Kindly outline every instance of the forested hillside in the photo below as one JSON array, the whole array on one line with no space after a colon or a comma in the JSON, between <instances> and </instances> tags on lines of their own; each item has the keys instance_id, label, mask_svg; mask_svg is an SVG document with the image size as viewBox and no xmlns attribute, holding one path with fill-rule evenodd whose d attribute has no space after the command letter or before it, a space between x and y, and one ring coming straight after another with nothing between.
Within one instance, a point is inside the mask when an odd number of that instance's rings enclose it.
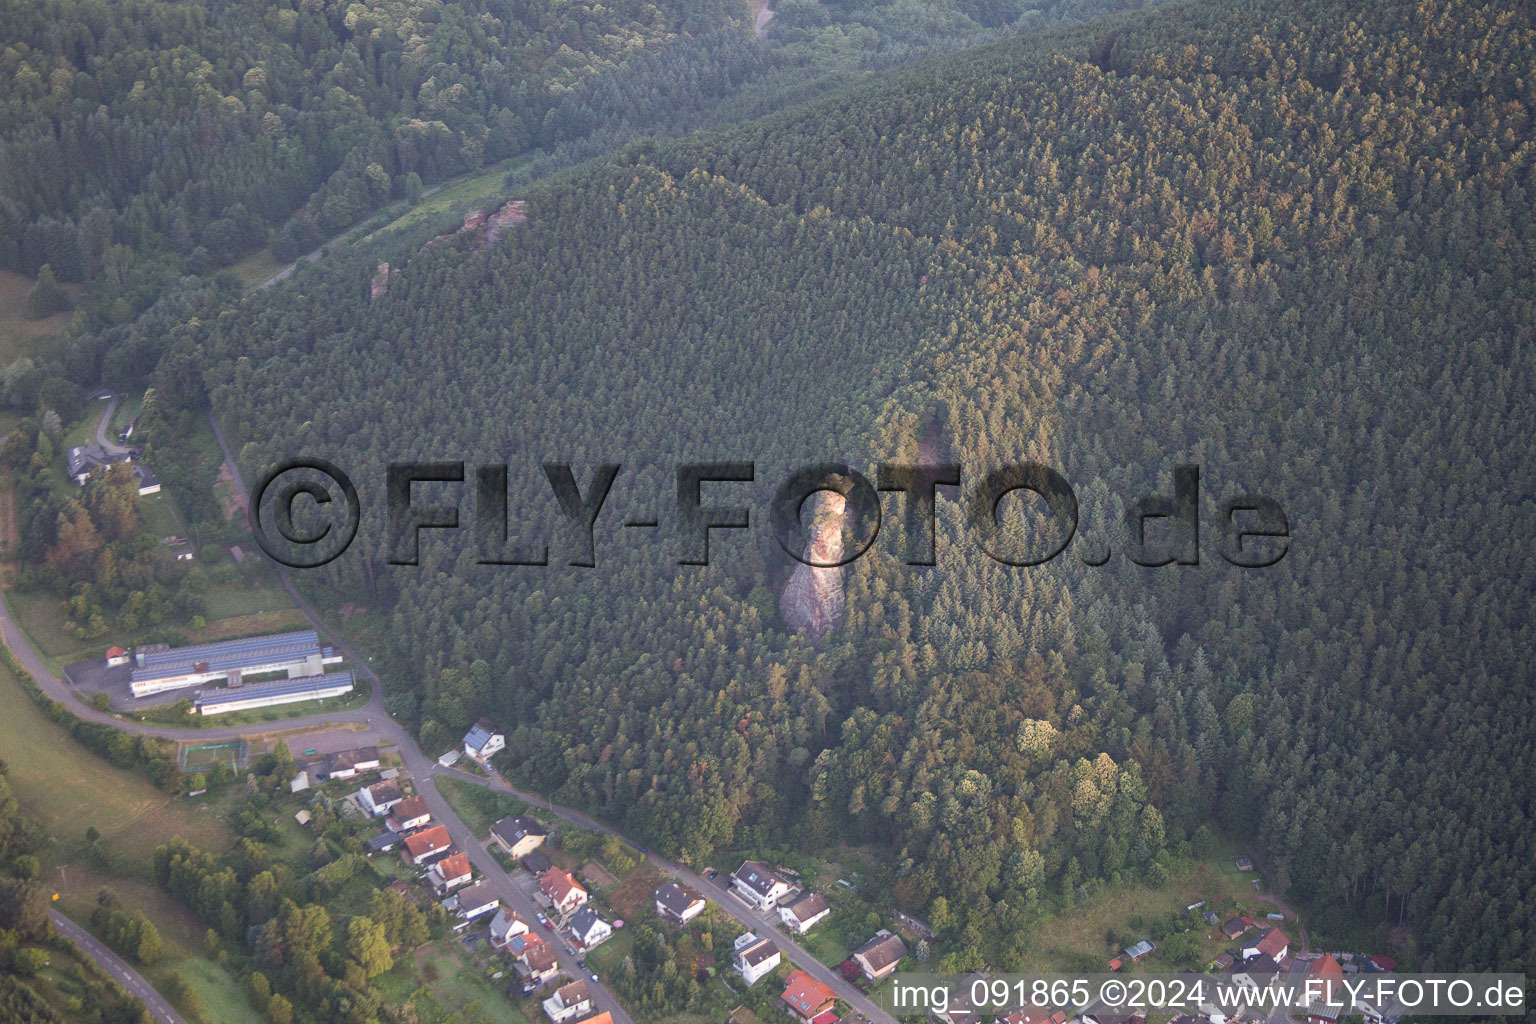
<instances>
[{"instance_id":1,"label":"forested hillside","mask_svg":"<svg viewBox=\"0 0 1536 1024\"><path fill-rule=\"evenodd\" d=\"M528 222L488 249L401 236L220 313L213 300L180 326L158 374L162 436L211 401L251 471L294 453L330 457L359 481L366 519L349 555L308 578L318 591L391 607L403 671L390 699L431 749L484 713L504 723L517 776L616 819L666 853L699 860L716 847L762 841L881 843L899 862L898 896L918 912L946 900L945 964L1016 963L1037 913L1133 875L1157 879L1209 820L1254 843L1281 888L1347 915L1410 925L1426 965L1535 969L1530 658L1536 346L1531 110L1536 29L1524 5L1451 0L1371 5L1263 2L1190 4L1006 42L890 74L811 105L675 145L642 144L529 189ZM756 485L722 485L721 499L755 494L758 522L784 468L831 456L866 464L899 455L963 461L968 478L1020 457L1050 462L1077 486L1084 534L1116 552L1103 569L1084 565L1077 547L1043 568L1010 570L982 556L950 494L941 504L940 566L908 568L885 547L849 572L845 622L817 647L783 628L776 599L791 566L767 533L716 536L710 568L680 567L670 539L621 529L627 515L670 514L672 466L691 459L756 459ZM549 569L478 567L472 546L432 537L417 568L384 566L383 467L393 459L508 461L513 515L549 514L543 459L625 463L598 530L598 568L571 570L555 533ZM1290 515L1292 551L1277 567L1240 571L1216 557L1209 530L1200 565L1145 569L1125 561L1121 515L1134 496L1162 491L1178 462L1200 463L1206 515L1231 494L1270 494ZM378 258L405 268L388 295L369 305L367 284Z\"/></svg>"}]
</instances>

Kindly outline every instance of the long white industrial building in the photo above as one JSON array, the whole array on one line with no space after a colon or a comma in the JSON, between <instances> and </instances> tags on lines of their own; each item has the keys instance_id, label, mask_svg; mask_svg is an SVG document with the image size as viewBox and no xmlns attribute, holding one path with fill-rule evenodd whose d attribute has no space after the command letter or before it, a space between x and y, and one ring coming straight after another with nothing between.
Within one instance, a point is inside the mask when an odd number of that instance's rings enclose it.
<instances>
[{"instance_id":1,"label":"long white industrial building","mask_svg":"<svg viewBox=\"0 0 1536 1024\"><path fill-rule=\"evenodd\" d=\"M283 671L290 679L320 675L325 665L338 663L343 659L330 648L321 648L317 632L312 630L261 636L176 648L161 644L137 647L130 676L131 690L135 698L225 679L237 684L243 675Z\"/></svg>"},{"instance_id":2,"label":"long white industrial building","mask_svg":"<svg viewBox=\"0 0 1536 1024\"><path fill-rule=\"evenodd\" d=\"M204 716L326 698L351 692L354 684L352 671L340 672L205 691L196 696L196 710Z\"/></svg>"}]
</instances>

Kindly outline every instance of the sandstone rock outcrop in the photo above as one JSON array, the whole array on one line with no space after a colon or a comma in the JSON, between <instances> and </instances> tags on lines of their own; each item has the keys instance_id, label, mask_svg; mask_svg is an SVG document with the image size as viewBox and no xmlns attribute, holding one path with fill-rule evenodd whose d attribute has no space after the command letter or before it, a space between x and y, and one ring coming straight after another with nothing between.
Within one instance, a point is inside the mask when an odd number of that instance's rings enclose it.
<instances>
[{"instance_id":1,"label":"sandstone rock outcrop","mask_svg":"<svg viewBox=\"0 0 1536 1024\"><path fill-rule=\"evenodd\" d=\"M811 536L805 549L804 560L814 564L797 564L781 597L780 606L781 617L790 628L803 631L817 642L837 625L844 612L843 567L835 565L843 556L843 535L846 501L841 495L830 491L818 492L817 510L812 521Z\"/></svg>"}]
</instances>

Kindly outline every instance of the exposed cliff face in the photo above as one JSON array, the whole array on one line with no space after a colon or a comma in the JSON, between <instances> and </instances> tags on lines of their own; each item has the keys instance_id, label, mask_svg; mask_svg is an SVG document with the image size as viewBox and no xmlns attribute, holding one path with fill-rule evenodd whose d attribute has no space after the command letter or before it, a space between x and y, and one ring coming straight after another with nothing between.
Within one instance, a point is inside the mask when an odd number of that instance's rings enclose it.
<instances>
[{"instance_id":1,"label":"exposed cliff face","mask_svg":"<svg viewBox=\"0 0 1536 1024\"><path fill-rule=\"evenodd\" d=\"M837 625L844 612L843 568L832 564L840 560L843 553L843 532L846 500L836 492L824 491L818 493L818 505L804 559L812 564L798 563L781 597L780 608L782 618L790 628L806 633L817 642Z\"/></svg>"}]
</instances>

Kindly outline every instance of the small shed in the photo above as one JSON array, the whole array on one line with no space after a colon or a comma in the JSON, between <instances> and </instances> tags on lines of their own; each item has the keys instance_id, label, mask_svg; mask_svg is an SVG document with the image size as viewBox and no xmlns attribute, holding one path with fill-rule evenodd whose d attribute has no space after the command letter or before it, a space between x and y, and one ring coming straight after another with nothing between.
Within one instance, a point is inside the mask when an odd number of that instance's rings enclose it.
<instances>
[{"instance_id":1,"label":"small shed","mask_svg":"<svg viewBox=\"0 0 1536 1024\"><path fill-rule=\"evenodd\" d=\"M302 826L306 826L310 823L312 816L308 810L302 809L295 813L294 818L298 825Z\"/></svg>"}]
</instances>

